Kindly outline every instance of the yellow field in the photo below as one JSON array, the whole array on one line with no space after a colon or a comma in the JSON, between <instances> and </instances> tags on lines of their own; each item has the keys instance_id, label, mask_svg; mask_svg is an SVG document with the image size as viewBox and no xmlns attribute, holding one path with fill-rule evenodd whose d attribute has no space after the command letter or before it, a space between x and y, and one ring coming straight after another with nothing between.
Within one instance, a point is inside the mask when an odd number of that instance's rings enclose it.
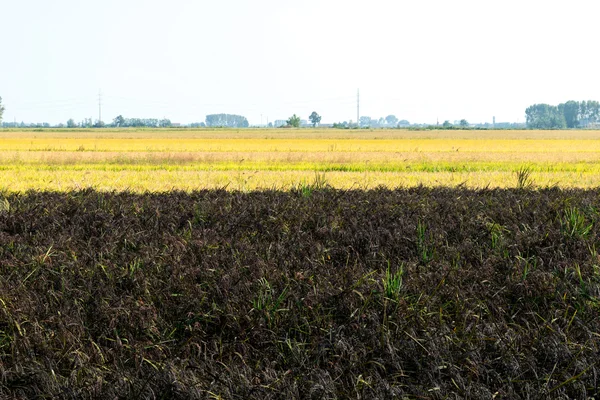
<instances>
[{"instance_id":1,"label":"yellow field","mask_svg":"<svg viewBox=\"0 0 600 400\"><path fill-rule=\"evenodd\" d=\"M162 191L177 189L227 188L233 190L249 190L265 188L285 189L310 184L316 180L338 188L406 187L422 184L427 186L512 187L518 184L517 171L524 168L530 171L530 180L535 186L592 187L600 186L600 131L421 131L385 130L271 130L248 129L244 130L108 130L64 131L0 131L0 191L66 190L90 187L103 190Z\"/></svg>"}]
</instances>

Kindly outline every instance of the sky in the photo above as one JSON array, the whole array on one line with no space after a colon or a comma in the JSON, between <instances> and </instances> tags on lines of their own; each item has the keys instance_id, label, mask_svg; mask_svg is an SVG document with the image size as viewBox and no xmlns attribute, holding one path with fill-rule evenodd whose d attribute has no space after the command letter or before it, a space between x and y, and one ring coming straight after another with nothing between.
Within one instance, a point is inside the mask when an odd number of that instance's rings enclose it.
<instances>
[{"instance_id":1,"label":"sky","mask_svg":"<svg viewBox=\"0 0 600 400\"><path fill-rule=\"evenodd\" d=\"M360 116L383 117L391 114L414 123L431 123L464 119L474 123L497 121L524 122L526 107L536 103L556 104L570 100L600 100L599 59L597 27L600 20L600 3L594 0L452 0L211 0L0 0L0 96L5 107L4 121L64 123L69 119L99 118L98 96L101 92L102 120L108 123L120 114L127 118L168 118L182 124L204 121L208 113L244 114L252 125L282 120L296 114L306 119L313 110L321 115L323 123L356 120L357 92L360 88Z\"/></svg>"}]
</instances>

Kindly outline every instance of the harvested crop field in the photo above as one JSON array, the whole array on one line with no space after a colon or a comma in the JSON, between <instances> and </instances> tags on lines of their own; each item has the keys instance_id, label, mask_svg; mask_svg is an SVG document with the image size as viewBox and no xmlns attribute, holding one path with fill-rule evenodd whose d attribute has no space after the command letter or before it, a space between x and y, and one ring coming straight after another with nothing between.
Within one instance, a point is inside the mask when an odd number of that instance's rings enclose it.
<instances>
[{"instance_id":1,"label":"harvested crop field","mask_svg":"<svg viewBox=\"0 0 600 400\"><path fill-rule=\"evenodd\" d=\"M280 129L210 130L206 129L92 130L61 130L35 131L28 130L0 131L0 190L23 192L30 190L68 191L89 188L102 191L167 192L173 190L192 191L206 189L225 189L239 191L264 190L288 190L313 182L315 177L338 189L372 189L383 186L391 189L416 186L445 187L466 186L472 188L519 187L518 171L527 170L530 184L536 187L591 188L600 186L600 131L434 131L309 129L289 130Z\"/></svg>"},{"instance_id":2,"label":"harvested crop field","mask_svg":"<svg viewBox=\"0 0 600 400\"><path fill-rule=\"evenodd\" d=\"M600 324L600 259L598 254L600 226L600 194L599 190L424 188L360 191L305 185L291 191L230 192L222 190L152 194L116 193L95 191L4 193L0 198L0 397L27 398L333 399L338 398L387 399L421 398L584 399L599 394Z\"/></svg>"}]
</instances>

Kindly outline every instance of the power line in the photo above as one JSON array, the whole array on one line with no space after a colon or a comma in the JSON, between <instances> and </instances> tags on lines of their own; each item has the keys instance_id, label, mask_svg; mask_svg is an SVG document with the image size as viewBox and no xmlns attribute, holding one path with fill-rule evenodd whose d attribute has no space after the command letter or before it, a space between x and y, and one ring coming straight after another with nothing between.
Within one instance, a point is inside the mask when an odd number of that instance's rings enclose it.
<instances>
[{"instance_id":1,"label":"power line","mask_svg":"<svg viewBox=\"0 0 600 400\"><path fill-rule=\"evenodd\" d=\"M83 99L70 101L62 101L39 103L20 103L10 108L13 110L36 110L59 109L71 109L78 106L86 105L90 105L89 97L87 100Z\"/></svg>"},{"instance_id":2,"label":"power line","mask_svg":"<svg viewBox=\"0 0 600 400\"><path fill-rule=\"evenodd\" d=\"M64 103L69 103L85 101L89 101L89 99L87 98L71 98L69 99L53 99L34 101L27 101L19 103L20 104L24 106L30 106L32 107L37 106L52 105Z\"/></svg>"}]
</instances>

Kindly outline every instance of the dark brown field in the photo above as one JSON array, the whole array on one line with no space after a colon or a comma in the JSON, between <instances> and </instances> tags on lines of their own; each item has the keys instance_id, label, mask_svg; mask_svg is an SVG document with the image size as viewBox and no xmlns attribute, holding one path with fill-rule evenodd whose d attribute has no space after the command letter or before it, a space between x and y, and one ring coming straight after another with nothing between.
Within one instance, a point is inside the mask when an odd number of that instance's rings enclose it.
<instances>
[{"instance_id":1,"label":"dark brown field","mask_svg":"<svg viewBox=\"0 0 600 400\"><path fill-rule=\"evenodd\" d=\"M0 197L0 398L135 399L480 399L587 399L600 393L600 191L429 189L345 191L307 186L291 192L272 191L245 193L218 191L142 195L92 192L6 194Z\"/></svg>"}]
</instances>

